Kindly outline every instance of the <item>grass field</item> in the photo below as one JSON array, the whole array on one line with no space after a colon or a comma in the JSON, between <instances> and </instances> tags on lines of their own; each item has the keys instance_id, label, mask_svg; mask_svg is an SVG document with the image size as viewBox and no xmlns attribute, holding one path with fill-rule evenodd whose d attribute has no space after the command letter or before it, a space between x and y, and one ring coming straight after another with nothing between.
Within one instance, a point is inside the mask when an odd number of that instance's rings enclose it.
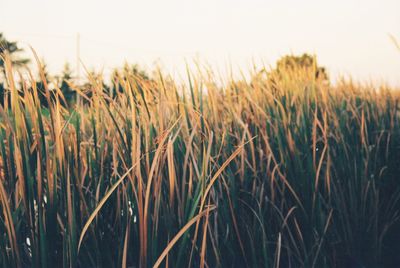
<instances>
[{"instance_id":1,"label":"grass field","mask_svg":"<svg viewBox=\"0 0 400 268\"><path fill-rule=\"evenodd\" d=\"M103 91L101 77L89 77L90 98L81 97L87 105L67 107L59 90L50 90L44 82L44 89L37 89L32 77L22 79L22 88L16 86L18 75L7 58L5 64L9 87L6 101L0 110L0 267L293 267L395 267L399 265L400 235L400 115L399 94L394 88L376 87L343 81L333 85L317 79L306 69L289 70L273 80L264 73L255 74L251 81L228 81L221 87L217 76L207 69L188 73L188 83L183 85L160 73L150 81L144 81L133 73L121 73L118 82L120 91L112 98ZM40 94L51 104L42 108Z\"/></svg>"}]
</instances>

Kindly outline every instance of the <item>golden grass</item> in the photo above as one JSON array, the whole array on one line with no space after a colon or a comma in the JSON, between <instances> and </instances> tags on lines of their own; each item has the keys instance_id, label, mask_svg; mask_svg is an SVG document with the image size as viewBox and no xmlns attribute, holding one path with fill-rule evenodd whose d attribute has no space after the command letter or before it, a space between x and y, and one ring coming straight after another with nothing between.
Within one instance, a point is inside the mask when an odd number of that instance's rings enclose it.
<instances>
[{"instance_id":1,"label":"golden grass","mask_svg":"<svg viewBox=\"0 0 400 268\"><path fill-rule=\"evenodd\" d=\"M340 267L347 257L371 266L389 265L396 262L396 238L400 237L399 213L400 205L400 186L399 182L400 132L399 94L397 90L385 87L377 88L342 80L336 86L317 79L306 69L288 70L276 78L273 73L260 72L249 81L232 81L222 86L217 84L211 70L202 70L196 76L188 71L189 83L182 86L160 72L149 81L126 69L118 73L114 82L114 94L103 84L102 77L89 76L85 90L71 83L84 100L84 105L67 105L60 89L50 90L39 61L40 79L36 82L33 77L17 82L17 74L7 56L3 54L8 88L4 103L0 107L0 236L0 266L9 267L120 267L223 267Z\"/></svg>"}]
</instances>

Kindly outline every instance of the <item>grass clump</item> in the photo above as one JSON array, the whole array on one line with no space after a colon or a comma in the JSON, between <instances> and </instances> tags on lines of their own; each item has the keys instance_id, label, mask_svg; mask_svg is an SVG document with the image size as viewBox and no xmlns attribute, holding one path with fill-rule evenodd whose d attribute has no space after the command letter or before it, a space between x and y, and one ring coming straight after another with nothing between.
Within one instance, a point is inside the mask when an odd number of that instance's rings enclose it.
<instances>
[{"instance_id":1,"label":"grass clump","mask_svg":"<svg viewBox=\"0 0 400 268\"><path fill-rule=\"evenodd\" d=\"M43 88L38 89L33 78L16 81L17 74L9 60L4 56L8 88L4 103L0 108L0 267L149 267L153 266L180 267L343 267L352 262L369 267L399 265L398 253L400 194L400 133L399 95L394 89L369 87L343 81L334 86L319 79L304 69L292 69L273 77L260 73L250 81L232 81L220 87L211 72L189 75L189 85L181 86L163 74L146 81L128 70L118 79L119 91L111 95L104 92L103 83L98 77L89 77L87 87L91 94L80 92L86 104L67 108L60 90L52 89L42 80ZM47 103L45 107L41 104L44 96Z\"/></svg>"}]
</instances>

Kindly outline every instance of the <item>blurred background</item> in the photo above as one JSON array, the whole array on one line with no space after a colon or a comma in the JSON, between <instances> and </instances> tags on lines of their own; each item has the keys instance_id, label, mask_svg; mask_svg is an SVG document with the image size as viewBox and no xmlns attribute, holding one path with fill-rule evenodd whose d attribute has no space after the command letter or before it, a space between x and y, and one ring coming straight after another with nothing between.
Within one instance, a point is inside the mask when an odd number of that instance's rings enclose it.
<instances>
[{"instance_id":1,"label":"blurred background","mask_svg":"<svg viewBox=\"0 0 400 268\"><path fill-rule=\"evenodd\" d=\"M92 0L85 1L71 0L67 1L55 0L0 0L0 30L8 40L17 41L19 46L24 49L26 54L30 54L28 45L32 46L43 60L51 73L59 73L67 61L76 73L78 57L87 68L103 72L107 77L115 67L120 66L125 62L134 63L150 69L157 65L173 74L183 74L186 60L191 66L197 58L223 73L233 70L234 75L240 75L241 68L247 70L250 66L273 65L282 55L308 53L317 55L319 64L326 66L333 81L340 75L351 76L356 80L376 82L386 82L390 85L400 86L400 54L390 37L400 38L400 0L348 0L326 1L306 0L302 1L240 0L178 0L116 1Z\"/></svg>"}]
</instances>

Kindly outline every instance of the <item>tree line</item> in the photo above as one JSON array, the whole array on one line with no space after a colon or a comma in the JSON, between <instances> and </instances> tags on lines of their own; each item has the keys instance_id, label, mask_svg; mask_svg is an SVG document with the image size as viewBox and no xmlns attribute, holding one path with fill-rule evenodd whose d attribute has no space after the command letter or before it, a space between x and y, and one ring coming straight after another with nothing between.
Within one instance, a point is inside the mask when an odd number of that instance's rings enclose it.
<instances>
[{"instance_id":1,"label":"tree line","mask_svg":"<svg viewBox=\"0 0 400 268\"><path fill-rule=\"evenodd\" d=\"M45 64L43 68L45 82L43 79L37 79L34 86L31 85L32 88L36 88L39 92L39 97L43 105L47 107L47 101L45 95L44 82L60 89L62 93L67 106L71 107L76 104L78 94L76 89L79 85L80 90L84 93L86 97L83 101L84 104L92 94L89 81L80 85L73 84L74 78L73 71L68 63L66 63L60 75L55 76L51 80ZM330 81L325 67L319 66L315 57L309 54L305 53L299 56L293 55L287 55L280 58L273 69L268 71L260 71L258 75L266 74L268 79L273 84L282 79L286 75L299 69L306 70L316 79L320 79ZM0 102L3 106L8 99L9 102L7 87L7 82L4 64L4 55L8 54L13 64L14 68L22 68L30 63L30 59L23 56L23 49L18 46L17 42L7 40L2 32L0 35ZM100 76L95 74L95 72L89 73L88 77L101 79L102 86L103 90L110 98L114 98L117 94L123 90L120 83L124 78L124 74L130 73L138 77L143 81L152 82L151 76L137 65L131 65L125 64L122 71L116 69L111 73L110 84L105 83Z\"/></svg>"}]
</instances>

